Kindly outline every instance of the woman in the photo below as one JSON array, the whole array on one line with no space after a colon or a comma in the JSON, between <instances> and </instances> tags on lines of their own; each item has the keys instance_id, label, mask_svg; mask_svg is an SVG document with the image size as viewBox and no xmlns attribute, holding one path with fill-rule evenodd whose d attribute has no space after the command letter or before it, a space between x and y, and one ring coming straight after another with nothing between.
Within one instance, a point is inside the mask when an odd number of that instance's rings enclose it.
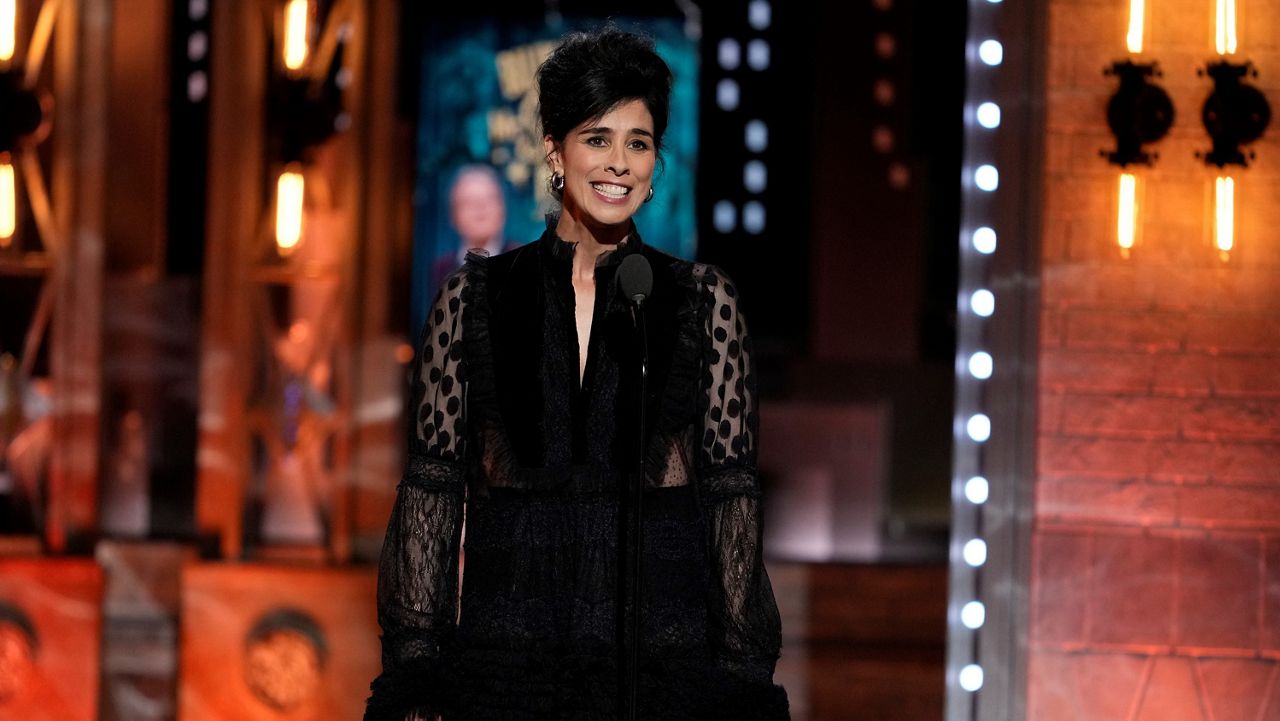
<instances>
[{"instance_id":1,"label":"woman","mask_svg":"<svg viewBox=\"0 0 1280 721\"><path fill-rule=\"evenodd\" d=\"M538 70L539 99L551 188L563 207L537 242L491 258L474 256L447 281L430 312L415 368L409 460L386 536L379 579L379 619L383 629L383 672L374 683L365 719L610 719L618 717L620 568L619 497L639 466L640 348L628 301L616 291L616 271L623 258L640 253L653 268L654 282L643 315L648 344L641 650L640 719L787 719L786 695L771 679L780 644L779 616L762 561L756 450L755 378L735 287L715 268L681 261L643 245L631 217L654 194L654 173L667 120L671 75L647 39L609 28L568 36ZM464 504L466 509L466 576L456 623L458 559Z\"/></svg>"}]
</instances>

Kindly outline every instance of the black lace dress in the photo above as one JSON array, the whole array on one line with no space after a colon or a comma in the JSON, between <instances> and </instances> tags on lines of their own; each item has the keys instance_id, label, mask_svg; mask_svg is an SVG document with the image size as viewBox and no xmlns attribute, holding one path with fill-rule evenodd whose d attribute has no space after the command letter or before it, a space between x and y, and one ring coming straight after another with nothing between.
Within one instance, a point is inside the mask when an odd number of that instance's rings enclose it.
<instances>
[{"instance_id":1,"label":"black lace dress","mask_svg":"<svg viewBox=\"0 0 1280 721\"><path fill-rule=\"evenodd\" d=\"M580 384L571 265L574 247L553 234L554 218L540 241L491 258L474 257L446 283L430 312L415 365L409 459L387 531L379 575L378 608L383 634L383 673L373 682L366 721L402 721L415 715L452 721L616 719L619 491L638 469L638 349L633 321L615 286L615 268L626 254L642 252L654 268L655 284L645 306L649 348L640 694L642 719L789 719L785 691L771 681L780 646L780 618L761 557L760 486L755 466L757 425L751 347L732 283L714 267L685 262L644 246L636 234L596 264L596 303L584 380ZM459 557L465 517L465 575L459 603Z\"/></svg>"}]
</instances>

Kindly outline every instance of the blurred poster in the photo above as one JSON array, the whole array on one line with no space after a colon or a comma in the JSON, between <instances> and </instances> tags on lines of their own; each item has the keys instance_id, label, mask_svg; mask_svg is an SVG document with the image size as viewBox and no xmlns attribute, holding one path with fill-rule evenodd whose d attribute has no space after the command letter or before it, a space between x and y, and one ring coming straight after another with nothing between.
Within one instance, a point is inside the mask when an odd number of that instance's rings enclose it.
<instances>
[{"instance_id":1,"label":"blurred poster","mask_svg":"<svg viewBox=\"0 0 1280 721\"><path fill-rule=\"evenodd\" d=\"M545 227L545 215L557 207L547 191L548 174L538 122L534 73L562 35L572 30L599 27L603 20L566 20L556 26L525 20L459 22L430 28L423 49L417 142L411 332L416 335L443 276L457 268L469 247L485 248L492 255L538 238ZM624 29L648 34L675 75L663 160L655 177L655 199L641 209L635 220L645 242L674 255L692 259L696 247L695 184L698 118L698 44L684 34L682 21L674 19L613 20Z\"/></svg>"}]
</instances>

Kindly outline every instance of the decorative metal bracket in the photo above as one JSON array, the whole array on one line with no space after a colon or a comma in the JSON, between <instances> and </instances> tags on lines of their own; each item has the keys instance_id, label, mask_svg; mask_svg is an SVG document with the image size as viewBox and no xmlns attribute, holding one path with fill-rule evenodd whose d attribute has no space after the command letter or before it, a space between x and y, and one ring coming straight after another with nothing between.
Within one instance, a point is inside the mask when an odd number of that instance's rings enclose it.
<instances>
[{"instance_id":1,"label":"decorative metal bracket","mask_svg":"<svg viewBox=\"0 0 1280 721\"><path fill-rule=\"evenodd\" d=\"M1247 77L1258 77L1257 71L1249 61L1239 64L1222 61L1209 64L1206 69L1199 71L1200 76L1208 75L1214 81L1214 89L1205 101L1202 111L1202 122L1212 141L1212 149L1206 153L1197 153L1206 163L1220 168L1230 165L1247 166L1249 161L1255 157L1255 153L1241 148L1261 138L1271 118L1271 110L1266 98L1260 90L1244 81Z\"/></svg>"},{"instance_id":2,"label":"decorative metal bracket","mask_svg":"<svg viewBox=\"0 0 1280 721\"><path fill-rule=\"evenodd\" d=\"M1174 120L1174 107L1167 92L1151 80L1161 76L1156 63L1142 64L1127 60L1116 62L1103 73L1119 77L1119 87L1107 105L1107 121L1116 142L1115 151L1101 151L1109 162L1123 167L1133 164L1150 165L1158 155L1144 151L1143 146L1161 139L1166 135Z\"/></svg>"},{"instance_id":3,"label":"decorative metal bracket","mask_svg":"<svg viewBox=\"0 0 1280 721\"><path fill-rule=\"evenodd\" d=\"M19 67L15 66L5 70L0 70L0 153L12 153L22 145L36 145L47 133L51 114L52 98L47 92L29 87L25 84L25 72Z\"/></svg>"}]
</instances>

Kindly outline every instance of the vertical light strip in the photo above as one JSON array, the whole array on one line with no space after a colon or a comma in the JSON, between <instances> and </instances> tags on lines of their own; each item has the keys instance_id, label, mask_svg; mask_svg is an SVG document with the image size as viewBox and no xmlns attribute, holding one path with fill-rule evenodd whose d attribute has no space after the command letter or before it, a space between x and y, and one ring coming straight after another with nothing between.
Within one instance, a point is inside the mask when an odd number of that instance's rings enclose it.
<instances>
[{"instance_id":1,"label":"vertical light strip","mask_svg":"<svg viewBox=\"0 0 1280 721\"><path fill-rule=\"evenodd\" d=\"M1216 0L1215 23L1215 42L1216 50L1219 55L1234 54L1237 50L1237 31L1236 0Z\"/></svg>"},{"instance_id":2,"label":"vertical light strip","mask_svg":"<svg viewBox=\"0 0 1280 721\"><path fill-rule=\"evenodd\" d=\"M309 52L308 39L309 0L289 0L285 11L284 44L284 62L287 69L291 71L300 71L305 63Z\"/></svg>"},{"instance_id":3,"label":"vertical light strip","mask_svg":"<svg viewBox=\"0 0 1280 721\"><path fill-rule=\"evenodd\" d=\"M16 180L14 168L10 162L8 154L0 154L0 247L9 247L16 232L17 211L16 190Z\"/></svg>"},{"instance_id":4,"label":"vertical light strip","mask_svg":"<svg viewBox=\"0 0 1280 721\"><path fill-rule=\"evenodd\" d=\"M10 64L14 56L16 48L16 13L17 9L16 0L0 0L0 67L5 67Z\"/></svg>"},{"instance_id":5,"label":"vertical light strip","mask_svg":"<svg viewBox=\"0 0 1280 721\"><path fill-rule=\"evenodd\" d=\"M286 254L292 251L301 239L303 220L304 196L304 178L301 172L295 169L282 172L277 181L276 227L275 232L277 246L282 253Z\"/></svg>"},{"instance_id":6,"label":"vertical light strip","mask_svg":"<svg viewBox=\"0 0 1280 721\"><path fill-rule=\"evenodd\" d=\"M1023 721L1026 717L1031 520L1034 500L1026 481L1035 476L1036 372L1039 261L1044 95L1047 36L1046 2L1002 2L968 0L966 107L979 108L986 103L1004 110L998 121L980 111L967 115L961 173L961 210L951 488L952 512L949 553L945 721ZM990 49L1000 47L1000 63ZM975 51L987 44L987 57Z\"/></svg>"},{"instance_id":7,"label":"vertical light strip","mask_svg":"<svg viewBox=\"0 0 1280 721\"><path fill-rule=\"evenodd\" d=\"M1229 176L1218 176L1215 181L1215 223L1214 242L1221 258L1224 262L1229 260L1229 256L1234 247L1234 209L1235 205L1234 190L1234 179Z\"/></svg>"},{"instance_id":8,"label":"vertical light strip","mask_svg":"<svg viewBox=\"0 0 1280 721\"><path fill-rule=\"evenodd\" d=\"M1129 173L1123 173L1119 176L1118 195L1117 228L1117 242L1122 256L1128 258L1134 246L1136 237L1137 209L1136 175Z\"/></svg>"},{"instance_id":9,"label":"vertical light strip","mask_svg":"<svg viewBox=\"0 0 1280 721\"><path fill-rule=\"evenodd\" d=\"M1127 48L1130 53L1137 54L1143 52L1144 40L1145 0L1130 0L1129 7L1129 22L1126 37Z\"/></svg>"}]
</instances>

